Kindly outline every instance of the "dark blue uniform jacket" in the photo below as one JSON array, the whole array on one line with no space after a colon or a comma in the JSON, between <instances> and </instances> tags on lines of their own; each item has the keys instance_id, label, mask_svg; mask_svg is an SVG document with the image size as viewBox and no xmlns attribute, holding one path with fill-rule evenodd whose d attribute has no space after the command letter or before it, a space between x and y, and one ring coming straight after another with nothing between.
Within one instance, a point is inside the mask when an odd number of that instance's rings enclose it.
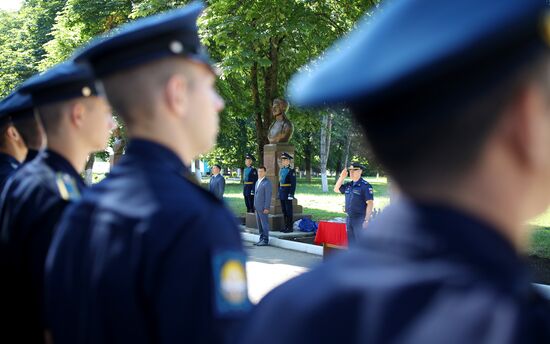
<instances>
[{"instance_id":1,"label":"dark blue uniform jacket","mask_svg":"<svg viewBox=\"0 0 550 344\"><path fill-rule=\"evenodd\" d=\"M279 170L279 187L278 191L280 200L287 200L289 196L294 197L295 192L296 188L296 178L295 174L294 169L288 167L284 167Z\"/></svg>"},{"instance_id":2,"label":"dark blue uniform jacket","mask_svg":"<svg viewBox=\"0 0 550 344\"><path fill-rule=\"evenodd\" d=\"M345 208L346 212L349 216L360 217L365 217L367 208L366 201L374 199L372 186L368 182L361 178L356 182L351 181L347 183L340 186L339 191L345 195Z\"/></svg>"},{"instance_id":3,"label":"dark blue uniform jacket","mask_svg":"<svg viewBox=\"0 0 550 344\"><path fill-rule=\"evenodd\" d=\"M533 288L529 274L522 260L511 245L489 225L466 214L441 206L420 204L404 200L401 204L389 206L371 225L357 248L334 257L323 265L285 284L266 296L252 314L241 343L283 343L287 344L320 343L504 343L550 343L550 305ZM276 323L278 329L271 330Z\"/></svg>"},{"instance_id":4,"label":"dark blue uniform jacket","mask_svg":"<svg viewBox=\"0 0 550 344\"><path fill-rule=\"evenodd\" d=\"M258 174L257 169L251 166L252 167L246 167L244 170L244 175L243 180L244 184L243 189L243 195L246 196L254 195L255 184L258 179Z\"/></svg>"},{"instance_id":5,"label":"dark blue uniform jacket","mask_svg":"<svg viewBox=\"0 0 550 344\"><path fill-rule=\"evenodd\" d=\"M4 153L0 153L0 194L9 176L19 167L20 163L16 159L9 155Z\"/></svg>"},{"instance_id":6,"label":"dark blue uniform jacket","mask_svg":"<svg viewBox=\"0 0 550 344\"><path fill-rule=\"evenodd\" d=\"M46 150L32 161L21 166L8 181L3 191L0 202L0 261L2 280L0 298L2 305L0 309L2 319L7 319L5 331L0 331L0 337L11 338L8 342L40 342L43 337L43 291L44 263L55 227L64 209L69 202L79 197L85 185L80 176L67 160L55 152Z\"/></svg>"},{"instance_id":7,"label":"dark blue uniform jacket","mask_svg":"<svg viewBox=\"0 0 550 344\"><path fill-rule=\"evenodd\" d=\"M67 210L53 240L46 265L46 312L55 343L223 343L249 309L244 268L245 258L235 218L219 199L192 181L189 170L171 150L150 141L134 139L129 143L126 153L107 178L92 187L81 199Z\"/></svg>"}]
</instances>

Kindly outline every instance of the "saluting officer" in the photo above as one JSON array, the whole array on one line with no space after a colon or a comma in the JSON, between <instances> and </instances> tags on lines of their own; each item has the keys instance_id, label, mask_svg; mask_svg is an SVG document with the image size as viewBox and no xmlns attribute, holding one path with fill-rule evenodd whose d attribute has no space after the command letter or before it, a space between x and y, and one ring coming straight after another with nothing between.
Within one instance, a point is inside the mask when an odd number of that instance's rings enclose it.
<instances>
[{"instance_id":1,"label":"saluting officer","mask_svg":"<svg viewBox=\"0 0 550 344\"><path fill-rule=\"evenodd\" d=\"M281 156L281 162L282 166L279 171L279 187L278 192L284 218L285 228L281 231L287 233L293 231L293 201L296 188L296 178L294 170L290 165L290 160L294 159L290 154L283 152Z\"/></svg>"},{"instance_id":2,"label":"saluting officer","mask_svg":"<svg viewBox=\"0 0 550 344\"><path fill-rule=\"evenodd\" d=\"M546 0L470 0L452 1L430 0L387 1L384 9L375 15L369 14L356 30L291 83L292 101L300 105L347 104L366 132L366 137L375 156L399 187L401 196L372 222L355 247L276 289L255 308L241 343L287 343L550 343L550 304L531 283L531 276L522 256L528 241L527 221L548 208L550 201L550 21Z\"/></svg>"},{"instance_id":3,"label":"saluting officer","mask_svg":"<svg viewBox=\"0 0 550 344\"><path fill-rule=\"evenodd\" d=\"M352 181L345 184L343 183L348 174L347 169L343 170L334 188L334 192L338 193L345 194L345 210L347 214L346 226L349 245L354 245L356 241L362 232L362 229L366 227L370 218L373 207L373 202L374 198L372 185L361 177L362 173L366 168L362 165L355 162L350 164L349 171Z\"/></svg>"},{"instance_id":4,"label":"saluting officer","mask_svg":"<svg viewBox=\"0 0 550 344\"><path fill-rule=\"evenodd\" d=\"M247 213L254 213L254 198L255 184L258 179L258 174L257 169L252 165L256 160L254 156L248 153L245 157L245 161L244 178L243 193L244 197L245 205L247 209Z\"/></svg>"},{"instance_id":5,"label":"saluting officer","mask_svg":"<svg viewBox=\"0 0 550 344\"><path fill-rule=\"evenodd\" d=\"M216 75L204 48L200 43L196 21L203 7L196 3L183 8L130 23L90 44L75 57L77 61L89 64L104 84L108 98L116 111L125 122L129 141L126 151L109 175L66 211L53 240L46 265L46 313L53 340L56 344L73 343L221 343L228 341L241 324L251 305L248 298L245 264L246 258L235 217L220 199L196 183L188 164L194 158L213 148L218 133L219 113L225 105L215 89Z\"/></svg>"},{"instance_id":6,"label":"saluting officer","mask_svg":"<svg viewBox=\"0 0 550 344\"><path fill-rule=\"evenodd\" d=\"M7 182L0 201L0 248L2 252L2 287L8 291L0 295L7 306L1 308L2 319L7 319L6 331L1 331L0 335L11 340L1 342L42 342L44 329L43 316L43 295L44 263L54 229L65 207L71 202L79 198L85 186L80 174L90 153L102 150L106 145L112 124L110 108L98 89L98 85L90 70L69 61L56 66L44 73L32 77L21 85L21 92L30 93L40 116L47 138L47 148L34 159L17 170Z\"/></svg>"}]
</instances>

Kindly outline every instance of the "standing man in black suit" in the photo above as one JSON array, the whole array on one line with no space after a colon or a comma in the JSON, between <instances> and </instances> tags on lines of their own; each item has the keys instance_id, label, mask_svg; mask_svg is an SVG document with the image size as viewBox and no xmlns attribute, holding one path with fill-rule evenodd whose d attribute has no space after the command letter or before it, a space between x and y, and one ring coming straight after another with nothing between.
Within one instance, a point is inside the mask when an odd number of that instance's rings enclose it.
<instances>
[{"instance_id":1,"label":"standing man in black suit","mask_svg":"<svg viewBox=\"0 0 550 344\"><path fill-rule=\"evenodd\" d=\"M210 180L209 187L210 192L214 194L218 199L223 200L223 196L225 188L225 180L223 176L221 174L221 166L216 164L212 168L212 176Z\"/></svg>"},{"instance_id":2,"label":"standing man in black suit","mask_svg":"<svg viewBox=\"0 0 550 344\"><path fill-rule=\"evenodd\" d=\"M254 203L256 218L260 235L260 238L256 246L267 246L269 241L269 228L268 215L270 210L272 193L272 185L270 180L266 176L266 167L261 165L258 169L259 178L255 185L255 194Z\"/></svg>"}]
</instances>

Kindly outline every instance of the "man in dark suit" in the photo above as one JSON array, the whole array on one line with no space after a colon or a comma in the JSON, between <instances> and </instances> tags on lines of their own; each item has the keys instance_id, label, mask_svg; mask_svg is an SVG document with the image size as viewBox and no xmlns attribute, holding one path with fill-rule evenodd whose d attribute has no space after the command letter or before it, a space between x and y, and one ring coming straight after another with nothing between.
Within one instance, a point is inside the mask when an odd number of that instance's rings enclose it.
<instances>
[{"instance_id":1,"label":"man in dark suit","mask_svg":"<svg viewBox=\"0 0 550 344\"><path fill-rule=\"evenodd\" d=\"M255 185L255 192L254 203L256 218L260 235L260 240L254 245L259 246L267 246L269 241L269 228L268 215L270 210L272 193L272 183L266 176L266 166L262 166L258 168L258 174L259 178Z\"/></svg>"},{"instance_id":2,"label":"man in dark suit","mask_svg":"<svg viewBox=\"0 0 550 344\"><path fill-rule=\"evenodd\" d=\"M212 176L210 180L209 187L210 192L214 194L215 196L221 200L223 199L223 196L225 188L225 180L223 176L221 174L221 169L220 165L214 165L212 168Z\"/></svg>"}]
</instances>

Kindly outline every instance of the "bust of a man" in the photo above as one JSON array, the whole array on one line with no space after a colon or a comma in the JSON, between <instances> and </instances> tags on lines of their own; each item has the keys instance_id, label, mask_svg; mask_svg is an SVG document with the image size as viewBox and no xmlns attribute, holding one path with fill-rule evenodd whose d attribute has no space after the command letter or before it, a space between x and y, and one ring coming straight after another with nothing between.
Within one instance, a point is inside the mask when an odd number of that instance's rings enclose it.
<instances>
[{"instance_id":1,"label":"bust of a man","mask_svg":"<svg viewBox=\"0 0 550 344\"><path fill-rule=\"evenodd\" d=\"M289 119L287 118L285 114L289 107L288 102L284 99L277 98L273 101L272 110L272 114L275 120L271 125L269 129L268 135L268 139L271 144L276 143L285 143L289 141L292 136L293 132L293 125Z\"/></svg>"}]
</instances>

